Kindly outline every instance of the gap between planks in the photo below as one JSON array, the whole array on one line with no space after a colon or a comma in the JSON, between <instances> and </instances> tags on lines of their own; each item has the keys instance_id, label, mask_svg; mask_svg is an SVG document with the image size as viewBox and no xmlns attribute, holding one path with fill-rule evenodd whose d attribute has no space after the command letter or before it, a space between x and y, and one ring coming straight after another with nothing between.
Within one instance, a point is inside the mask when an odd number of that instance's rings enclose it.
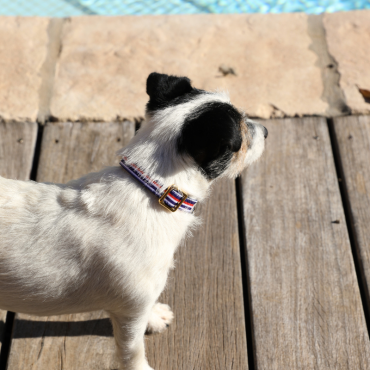
<instances>
[{"instance_id":1,"label":"gap between planks","mask_svg":"<svg viewBox=\"0 0 370 370\"><path fill-rule=\"evenodd\" d=\"M249 370L256 370L255 345L255 341L253 325L253 321L251 301L251 296L249 272L248 251L247 249L246 232L244 220L243 195L242 188L242 181L240 176L235 179L235 186L237 202L238 224L239 239L240 247L241 267L243 286L244 315L245 317L245 327L247 340L248 362Z\"/></svg>"},{"instance_id":2,"label":"gap between planks","mask_svg":"<svg viewBox=\"0 0 370 370\"><path fill-rule=\"evenodd\" d=\"M35 122L18 122L13 121L9 122L0 122L0 176L25 180L29 179L32 171L35 156L38 127ZM11 337L15 314L11 312L0 311L0 316L4 321L2 326L0 364L0 370L5 370L7 366L7 362L11 343Z\"/></svg>"},{"instance_id":3,"label":"gap between planks","mask_svg":"<svg viewBox=\"0 0 370 370\"><path fill-rule=\"evenodd\" d=\"M370 276L369 272L370 268L370 234L368 231L368 226L370 222L370 187L367 191L366 188L370 182L370 173L368 164L370 156L370 116L349 116L336 119L329 119L328 124L336 167L339 179L339 183L353 255L356 271L359 286L369 335L370 335L370 296L369 292ZM366 275L365 270L368 271Z\"/></svg>"}]
</instances>

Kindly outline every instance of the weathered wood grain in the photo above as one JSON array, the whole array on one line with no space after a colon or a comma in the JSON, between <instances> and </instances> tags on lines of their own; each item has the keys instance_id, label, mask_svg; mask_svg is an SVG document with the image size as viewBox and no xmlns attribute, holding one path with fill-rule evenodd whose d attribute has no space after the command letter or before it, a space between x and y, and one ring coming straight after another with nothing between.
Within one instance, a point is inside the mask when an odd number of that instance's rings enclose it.
<instances>
[{"instance_id":1,"label":"weathered wood grain","mask_svg":"<svg viewBox=\"0 0 370 370\"><path fill-rule=\"evenodd\" d=\"M12 343L8 363L8 370L34 369L43 370L110 370L119 368L114 355L115 347L111 324L106 314L101 311L90 313L44 317L39 317L22 314L17 314L14 326Z\"/></svg>"},{"instance_id":2,"label":"weathered wood grain","mask_svg":"<svg viewBox=\"0 0 370 370\"><path fill-rule=\"evenodd\" d=\"M200 205L198 210L204 221L202 226L194 233L194 237L187 241L185 246L180 247L176 257L176 268L170 274L168 285L160 300L171 305L175 314L175 321L166 332L160 335L154 335L147 340L147 349L149 362L155 369L162 370L182 369L227 370L244 370L248 368L243 299L239 242L237 219L235 186L232 180L223 180L215 186L208 202Z\"/></svg>"},{"instance_id":3,"label":"weathered wood grain","mask_svg":"<svg viewBox=\"0 0 370 370\"><path fill-rule=\"evenodd\" d=\"M264 122L269 131L266 152L258 163L243 173L243 192L246 233L257 366L258 370L305 369L370 369L370 346L340 195L326 121L320 117L319 118L289 119Z\"/></svg>"},{"instance_id":4,"label":"weathered wood grain","mask_svg":"<svg viewBox=\"0 0 370 370\"><path fill-rule=\"evenodd\" d=\"M37 124L33 122L0 122L0 176L16 179L25 180L29 178L32 166L37 134ZM6 311L0 310L0 351L4 339L3 335L6 316Z\"/></svg>"},{"instance_id":5,"label":"weathered wood grain","mask_svg":"<svg viewBox=\"0 0 370 370\"><path fill-rule=\"evenodd\" d=\"M166 291L161 300L171 305L175 313L175 321L165 333L148 337L146 342L149 362L155 369L167 370L178 369L225 369L243 370L248 368L246 343L237 222L235 190L233 181L219 183L215 188L211 203L199 207L204 219L204 223L190 240L181 248L176 258L176 269L171 273ZM98 313L69 315L47 318L40 318L17 314L8 370L23 369L55 370L60 369L77 370L114 369L118 367L114 357L114 343L109 322L104 314ZM103 158L118 148L113 148L116 129L91 125L84 126L77 124L49 124L45 129L38 176L39 181L58 181L63 182L94 169L96 158ZM98 140L104 140L98 135L107 136L107 132L112 132L109 138L103 139L109 144L97 149L93 145ZM91 160L93 150L98 151L94 160ZM108 158L105 162L112 163Z\"/></svg>"},{"instance_id":6,"label":"weathered wood grain","mask_svg":"<svg viewBox=\"0 0 370 370\"><path fill-rule=\"evenodd\" d=\"M134 134L135 127L133 123L128 121L117 123L75 123L69 122L48 124L44 131L42 143L40 161L37 173L37 181L44 182L49 182L62 183L79 177L90 172L98 171L105 166L113 165L117 165L118 161L115 153L127 143Z\"/></svg>"},{"instance_id":7,"label":"weathered wood grain","mask_svg":"<svg viewBox=\"0 0 370 370\"><path fill-rule=\"evenodd\" d=\"M32 369L47 370L59 370L63 369L74 370L93 370L114 369L118 367L114 357L114 340L112 336L111 325L104 312L92 312L94 313L45 317L38 317L21 314L17 314L14 326L12 344L8 364L8 370ZM65 182L89 172L98 170L104 166L117 164L115 152L128 142L134 134L134 124L130 122L112 123L67 123L48 123L44 130L37 177L37 181Z\"/></svg>"},{"instance_id":8,"label":"weathered wood grain","mask_svg":"<svg viewBox=\"0 0 370 370\"><path fill-rule=\"evenodd\" d=\"M356 243L362 264L369 297L370 277L370 173L370 116L351 116L334 120L334 129L337 139L339 152L343 170L346 187L348 194L349 205L353 224L356 235Z\"/></svg>"},{"instance_id":9,"label":"weathered wood grain","mask_svg":"<svg viewBox=\"0 0 370 370\"><path fill-rule=\"evenodd\" d=\"M0 122L0 176L14 179L25 180L29 179L32 166L38 128L36 123L32 122Z\"/></svg>"}]
</instances>

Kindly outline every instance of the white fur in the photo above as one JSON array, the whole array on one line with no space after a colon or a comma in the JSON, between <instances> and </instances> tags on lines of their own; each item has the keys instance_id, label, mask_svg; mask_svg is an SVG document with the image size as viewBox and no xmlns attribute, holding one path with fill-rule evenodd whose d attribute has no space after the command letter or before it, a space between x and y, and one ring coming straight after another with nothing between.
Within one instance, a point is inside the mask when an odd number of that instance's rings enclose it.
<instances>
[{"instance_id":1,"label":"white fur","mask_svg":"<svg viewBox=\"0 0 370 370\"><path fill-rule=\"evenodd\" d=\"M172 321L174 317L173 313L168 305L159 303L156 303L153 308L150 315L147 330L148 333L159 333L165 330L169 326Z\"/></svg>"},{"instance_id":2,"label":"white fur","mask_svg":"<svg viewBox=\"0 0 370 370\"><path fill-rule=\"evenodd\" d=\"M196 216L180 211L172 213L159 206L158 200L124 170L118 166L104 169L97 173L92 173L66 184L48 184L11 180L0 177L0 308L12 311L38 315L50 315L83 312L105 309L109 314L112 320L118 355L124 370L150 370L145 357L143 336L146 330L161 331L173 318L168 306L158 306L156 302L165 285L168 272L173 264L173 255L189 229L197 224ZM192 101L179 106L167 108L147 117L147 123L119 154L128 156L166 186L173 184L201 202L207 195L211 182L202 175L191 158L181 157L176 150L176 142L186 115L207 101L228 101L228 96L220 93L205 93ZM262 129L257 125L256 134L243 160L243 167L257 159L263 151L264 142ZM234 176L237 164L230 163L235 167L229 175Z\"/></svg>"}]
</instances>

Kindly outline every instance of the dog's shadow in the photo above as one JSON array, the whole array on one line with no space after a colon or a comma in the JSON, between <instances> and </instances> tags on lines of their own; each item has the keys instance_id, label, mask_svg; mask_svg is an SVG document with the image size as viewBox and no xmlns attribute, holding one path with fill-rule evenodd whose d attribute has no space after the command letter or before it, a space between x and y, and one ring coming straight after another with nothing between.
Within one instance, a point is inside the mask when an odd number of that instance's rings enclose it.
<instances>
[{"instance_id":1,"label":"dog's shadow","mask_svg":"<svg viewBox=\"0 0 370 370\"><path fill-rule=\"evenodd\" d=\"M79 321L38 321L18 319L13 330L13 339L46 337L55 337L64 336L68 337L85 336L90 336L113 337L113 331L111 323L107 317L103 319L98 319Z\"/></svg>"}]
</instances>

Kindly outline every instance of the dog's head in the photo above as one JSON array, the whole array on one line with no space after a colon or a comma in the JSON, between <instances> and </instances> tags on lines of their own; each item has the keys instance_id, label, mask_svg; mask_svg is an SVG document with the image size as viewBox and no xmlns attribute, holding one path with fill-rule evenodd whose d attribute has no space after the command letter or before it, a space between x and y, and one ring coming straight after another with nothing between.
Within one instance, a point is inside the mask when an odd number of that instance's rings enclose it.
<instances>
[{"instance_id":1,"label":"dog's head","mask_svg":"<svg viewBox=\"0 0 370 370\"><path fill-rule=\"evenodd\" d=\"M146 108L146 120L130 144L118 153L129 157L146 171L154 176L164 184L182 181L179 185L186 188L186 183L190 179L195 179L204 189L210 181L224 176L235 177L247 166L259 158L264 149L264 142L268 132L261 124L251 121L231 104L227 94L220 92L208 92L192 87L189 79L185 77L168 76L164 74L152 73L147 80L147 92L150 98Z\"/></svg>"},{"instance_id":2,"label":"dog's head","mask_svg":"<svg viewBox=\"0 0 370 370\"><path fill-rule=\"evenodd\" d=\"M187 162L192 162L205 177L210 180L223 176L235 177L247 166L259 158L264 149L264 141L267 136L267 129L260 124L250 120L230 103L228 94L219 92L209 92L191 87L190 80L186 77L179 77L156 73L151 73L147 80L147 93L150 98L146 108L146 117L151 131L151 135L162 148L170 155L169 151L174 151Z\"/></svg>"}]
</instances>

